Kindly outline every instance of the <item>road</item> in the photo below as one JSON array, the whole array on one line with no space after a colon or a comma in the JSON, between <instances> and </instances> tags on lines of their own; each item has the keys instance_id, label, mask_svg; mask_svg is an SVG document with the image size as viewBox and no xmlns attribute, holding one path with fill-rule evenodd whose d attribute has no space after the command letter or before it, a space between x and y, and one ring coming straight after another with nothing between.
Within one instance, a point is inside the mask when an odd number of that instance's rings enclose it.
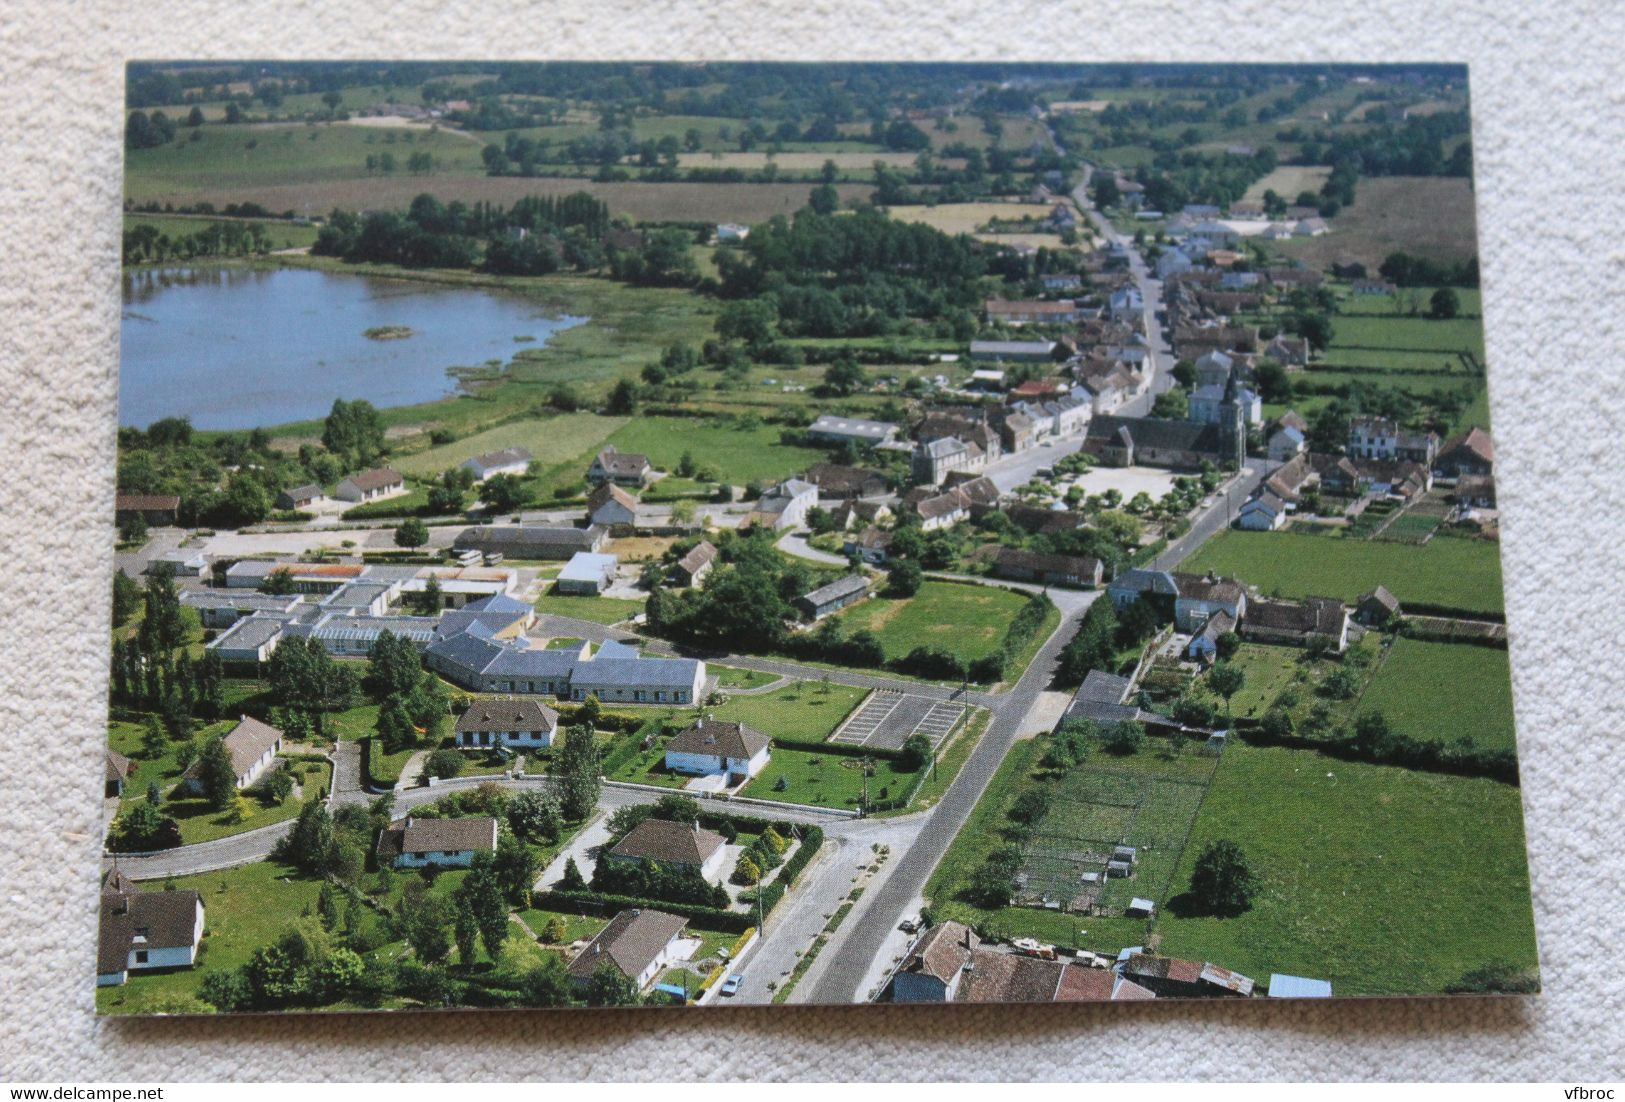
<instances>
[{"instance_id":1,"label":"road","mask_svg":"<svg viewBox=\"0 0 1625 1102\"><path fill-rule=\"evenodd\" d=\"M1154 569L1171 570L1205 541L1226 528L1233 520L1237 511L1269 473L1280 465L1261 458L1253 458L1245 468L1213 499L1212 503L1193 515L1190 529L1185 535L1174 541L1150 564Z\"/></svg>"}]
</instances>

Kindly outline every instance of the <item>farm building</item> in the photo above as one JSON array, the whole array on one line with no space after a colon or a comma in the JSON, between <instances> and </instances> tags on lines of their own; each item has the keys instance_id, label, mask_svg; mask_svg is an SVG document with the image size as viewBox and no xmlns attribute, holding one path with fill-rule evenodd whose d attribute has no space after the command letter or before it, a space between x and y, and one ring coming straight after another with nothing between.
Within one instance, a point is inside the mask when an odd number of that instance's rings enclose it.
<instances>
[{"instance_id":1,"label":"farm building","mask_svg":"<svg viewBox=\"0 0 1625 1102\"><path fill-rule=\"evenodd\" d=\"M455 538L454 547L458 550L476 550L486 554L499 553L511 558L550 560L566 560L579 552L599 552L608 538L608 530L598 525L582 528L530 525L468 527Z\"/></svg>"},{"instance_id":2,"label":"farm building","mask_svg":"<svg viewBox=\"0 0 1625 1102\"><path fill-rule=\"evenodd\" d=\"M612 554L577 552L557 576L555 589L558 594L596 596L610 585L619 566L618 557Z\"/></svg>"},{"instance_id":3,"label":"farm building","mask_svg":"<svg viewBox=\"0 0 1625 1102\"><path fill-rule=\"evenodd\" d=\"M820 442L841 444L849 442L872 446L888 442L895 438L899 430L896 424L885 422L843 417L836 415L826 414L818 417L806 430L809 439Z\"/></svg>"},{"instance_id":4,"label":"farm building","mask_svg":"<svg viewBox=\"0 0 1625 1102\"><path fill-rule=\"evenodd\" d=\"M1104 569L1101 560L1089 557L1046 554L1012 548L1002 548L994 561L994 573L1002 577L1045 584L1094 588L1099 587Z\"/></svg>"},{"instance_id":5,"label":"farm building","mask_svg":"<svg viewBox=\"0 0 1625 1102\"><path fill-rule=\"evenodd\" d=\"M115 496L115 520L121 524L139 515L147 524L162 525L173 525L176 521L180 505L179 495L123 494Z\"/></svg>"},{"instance_id":6,"label":"farm building","mask_svg":"<svg viewBox=\"0 0 1625 1102\"><path fill-rule=\"evenodd\" d=\"M854 603L868 594L869 580L861 575L853 573L812 591L797 599L796 604L810 619L817 620Z\"/></svg>"}]
</instances>

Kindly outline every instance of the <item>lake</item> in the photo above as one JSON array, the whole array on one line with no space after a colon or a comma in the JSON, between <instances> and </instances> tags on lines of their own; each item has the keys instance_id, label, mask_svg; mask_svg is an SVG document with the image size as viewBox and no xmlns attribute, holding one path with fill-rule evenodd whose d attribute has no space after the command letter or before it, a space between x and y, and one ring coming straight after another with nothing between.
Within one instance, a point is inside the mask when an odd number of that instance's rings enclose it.
<instances>
[{"instance_id":1,"label":"lake","mask_svg":"<svg viewBox=\"0 0 1625 1102\"><path fill-rule=\"evenodd\" d=\"M380 408L429 402L456 391L452 367L477 367L492 359L506 363L519 349L538 347L555 333L588 320L580 317L547 317L535 303L503 291L299 269L169 268L135 270L124 273L119 424L143 427L165 416L189 416L195 428L242 429L324 417L335 399L365 399ZM412 336L380 341L366 336L367 329L409 326Z\"/></svg>"}]
</instances>

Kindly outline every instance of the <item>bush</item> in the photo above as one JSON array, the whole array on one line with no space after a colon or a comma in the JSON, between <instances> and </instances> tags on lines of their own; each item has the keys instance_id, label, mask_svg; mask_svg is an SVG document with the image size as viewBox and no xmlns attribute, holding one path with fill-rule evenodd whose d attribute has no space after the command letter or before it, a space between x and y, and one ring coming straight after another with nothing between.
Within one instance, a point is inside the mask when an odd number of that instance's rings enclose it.
<instances>
[{"instance_id":1,"label":"bush","mask_svg":"<svg viewBox=\"0 0 1625 1102\"><path fill-rule=\"evenodd\" d=\"M458 751L447 748L438 750L430 754L425 763L424 772L426 776L440 778L452 778L461 774L465 764L463 756Z\"/></svg>"}]
</instances>

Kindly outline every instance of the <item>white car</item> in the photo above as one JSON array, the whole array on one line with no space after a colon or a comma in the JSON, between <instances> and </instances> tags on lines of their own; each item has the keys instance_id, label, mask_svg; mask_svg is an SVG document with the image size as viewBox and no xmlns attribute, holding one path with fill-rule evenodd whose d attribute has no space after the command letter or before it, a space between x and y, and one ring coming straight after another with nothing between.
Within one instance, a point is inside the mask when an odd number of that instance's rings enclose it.
<instances>
[{"instance_id":1,"label":"white car","mask_svg":"<svg viewBox=\"0 0 1625 1102\"><path fill-rule=\"evenodd\" d=\"M740 974L731 974L724 982L721 988L721 995L725 997L730 997L735 995L741 987L744 977Z\"/></svg>"}]
</instances>

